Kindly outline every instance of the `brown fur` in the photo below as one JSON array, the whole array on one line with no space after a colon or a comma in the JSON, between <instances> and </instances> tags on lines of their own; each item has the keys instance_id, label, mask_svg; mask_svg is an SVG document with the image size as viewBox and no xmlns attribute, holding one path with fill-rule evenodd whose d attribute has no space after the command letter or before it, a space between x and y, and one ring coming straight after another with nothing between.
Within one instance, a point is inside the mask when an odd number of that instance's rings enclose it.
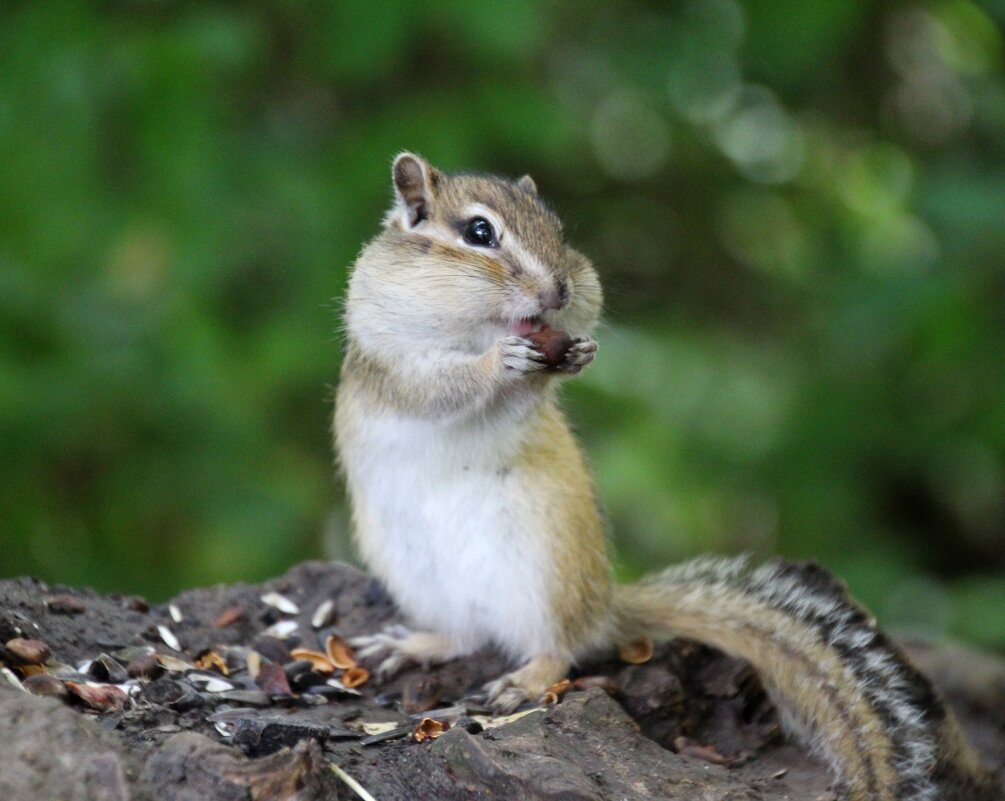
<instances>
[{"instance_id":1,"label":"brown fur","mask_svg":"<svg viewBox=\"0 0 1005 801\"><path fill-rule=\"evenodd\" d=\"M950 716L925 680L875 631L873 622L822 570L793 579L790 570L768 567L753 572L732 561L695 563L628 587L613 587L599 509L589 466L554 398L554 373L541 371L509 326L533 318L574 334L588 334L596 320L603 296L592 263L565 243L560 221L537 196L533 182L470 175L446 176L408 153L394 163L397 204L388 215L383 232L363 250L354 269L347 306L348 345L336 411L338 450L371 466L363 482L347 469L350 494L360 497L383 483L385 463L374 472L367 427L378 418L395 420L392 443L431 422L439 439L425 440L416 463L406 454L407 478L393 486L393 500L441 456L449 466L458 451L481 459L480 485L443 505L461 508L480 492L505 498L507 527L485 521L476 541L503 562L509 554L493 547L523 533L537 571L517 571L528 554L513 552L514 569L536 593L522 609L552 641L521 655L525 664L487 687L491 701L502 710L539 695L567 672L570 662L595 650L646 636L686 636L750 660L793 727L827 756L849 801L924 801L998 798ZM367 645L393 668L409 657L429 661L458 655L448 638L422 633L394 642L378 635ZM371 520L354 504L356 533L377 560L434 547L408 541L408 529ZM499 247L479 248L464 243L463 230L472 215L493 217ZM467 607L439 607L426 614L445 628L458 621L468 624ZM387 568L406 598L412 588L412 562ZM501 563L489 592L514 592L513 579ZM452 518L449 524L428 526L433 538L465 529L467 520ZM554 311L542 301L568 283L568 304ZM441 563L456 558L456 551L431 551ZM515 627L520 649L531 626ZM482 561L469 562L472 575L481 575ZM372 518L384 513L380 504L368 504ZM865 657L854 652L860 643L869 649ZM493 458L506 465L496 476ZM448 471L457 486L469 486Z\"/></svg>"}]
</instances>

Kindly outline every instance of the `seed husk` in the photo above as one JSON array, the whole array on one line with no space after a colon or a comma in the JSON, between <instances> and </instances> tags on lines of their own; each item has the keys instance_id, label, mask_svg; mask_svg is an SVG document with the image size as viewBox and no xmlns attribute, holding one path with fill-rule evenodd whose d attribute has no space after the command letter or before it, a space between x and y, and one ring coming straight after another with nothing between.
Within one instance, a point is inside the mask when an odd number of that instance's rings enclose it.
<instances>
[{"instance_id":1,"label":"seed husk","mask_svg":"<svg viewBox=\"0 0 1005 801\"><path fill-rule=\"evenodd\" d=\"M570 679L566 678L549 687L544 693L542 697L542 704L549 705L557 704L569 689L571 685Z\"/></svg>"},{"instance_id":2,"label":"seed husk","mask_svg":"<svg viewBox=\"0 0 1005 801\"><path fill-rule=\"evenodd\" d=\"M357 666L357 661L353 649L343 638L335 634L331 634L326 641L326 651L328 659L335 668L342 669L348 669Z\"/></svg>"},{"instance_id":3,"label":"seed husk","mask_svg":"<svg viewBox=\"0 0 1005 801\"><path fill-rule=\"evenodd\" d=\"M270 697L289 697L293 694L283 667L279 664L271 663L262 665L255 679L256 684Z\"/></svg>"},{"instance_id":4,"label":"seed husk","mask_svg":"<svg viewBox=\"0 0 1005 801\"><path fill-rule=\"evenodd\" d=\"M292 659L290 652L286 645L278 639L267 635L264 635L256 638L251 644L253 649L272 662L280 664L284 664Z\"/></svg>"},{"instance_id":5,"label":"seed husk","mask_svg":"<svg viewBox=\"0 0 1005 801\"><path fill-rule=\"evenodd\" d=\"M291 657L295 660L305 660L311 663L313 670L320 673L334 673L335 667L331 662L326 655L320 652L302 648L297 648L290 651Z\"/></svg>"},{"instance_id":6,"label":"seed husk","mask_svg":"<svg viewBox=\"0 0 1005 801\"><path fill-rule=\"evenodd\" d=\"M192 669L194 666L186 661L170 655L156 654L157 659L160 665L166 670L173 672L184 672Z\"/></svg>"},{"instance_id":7,"label":"seed husk","mask_svg":"<svg viewBox=\"0 0 1005 801\"><path fill-rule=\"evenodd\" d=\"M416 727L413 733L414 739L418 742L423 742L436 739L449 729L449 723L445 721L427 717L422 719Z\"/></svg>"},{"instance_id":8,"label":"seed husk","mask_svg":"<svg viewBox=\"0 0 1005 801\"><path fill-rule=\"evenodd\" d=\"M342 676L341 681L346 688L353 689L366 683L370 678L370 672L366 668L359 666L354 666L345 670Z\"/></svg>"},{"instance_id":9,"label":"seed husk","mask_svg":"<svg viewBox=\"0 0 1005 801\"><path fill-rule=\"evenodd\" d=\"M654 651L654 647L652 639L648 638L641 638L630 642L620 645L618 650L620 659L625 662L632 664L641 664L647 662L652 658Z\"/></svg>"},{"instance_id":10,"label":"seed husk","mask_svg":"<svg viewBox=\"0 0 1005 801\"><path fill-rule=\"evenodd\" d=\"M117 684L127 681L129 677L126 669L115 659L108 654L102 653L91 663L88 673L98 681Z\"/></svg>"},{"instance_id":11,"label":"seed husk","mask_svg":"<svg viewBox=\"0 0 1005 801\"><path fill-rule=\"evenodd\" d=\"M224 675L229 675L229 670L227 664L224 658L215 651L209 650L198 656L195 661L195 666L204 670L215 670Z\"/></svg>"}]
</instances>

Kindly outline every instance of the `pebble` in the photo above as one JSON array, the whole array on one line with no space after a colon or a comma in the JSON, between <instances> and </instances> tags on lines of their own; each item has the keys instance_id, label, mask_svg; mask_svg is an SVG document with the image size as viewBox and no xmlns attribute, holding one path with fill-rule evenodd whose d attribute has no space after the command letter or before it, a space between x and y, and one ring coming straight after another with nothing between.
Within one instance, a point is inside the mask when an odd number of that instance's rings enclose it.
<instances>
[{"instance_id":1,"label":"pebble","mask_svg":"<svg viewBox=\"0 0 1005 801\"><path fill-rule=\"evenodd\" d=\"M86 608L83 602L71 595L67 594L58 594L49 597L46 601L47 608L52 614L69 615L82 614Z\"/></svg>"},{"instance_id":2,"label":"pebble","mask_svg":"<svg viewBox=\"0 0 1005 801\"><path fill-rule=\"evenodd\" d=\"M67 697L69 693L64 683L55 677L44 673L28 677L23 680L23 685L26 690L31 693L38 696L57 697Z\"/></svg>"},{"instance_id":3,"label":"pebble","mask_svg":"<svg viewBox=\"0 0 1005 801\"><path fill-rule=\"evenodd\" d=\"M146 653L134 657L128 664L126 668L127 674L131 677L138 678L155 679L164 673L164 669L155 653Z\"/></svg>"},{"instance_id":4,"label":"pebble","mask_svg":"<svg viewBox=\"0 0 1005 801\"><path fill-rule=\"evenodd\" d=\"M19 664L36 665L41 665L48 661L52 655L51 650L47 644L39 640L20 638L14 638L5 643L5 652L12 661Z\"/></svg>"}]
</instances>

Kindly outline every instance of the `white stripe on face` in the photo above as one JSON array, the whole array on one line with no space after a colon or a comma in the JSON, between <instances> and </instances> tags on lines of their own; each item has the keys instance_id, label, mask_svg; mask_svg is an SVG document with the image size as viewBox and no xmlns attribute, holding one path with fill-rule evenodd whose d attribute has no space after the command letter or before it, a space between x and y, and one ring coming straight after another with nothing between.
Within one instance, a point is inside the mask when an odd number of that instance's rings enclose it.
<instances>
[{"instance_id":1,"label":"white stripe on face","mask_svg":"<svg viewBox=\"0 0 1005 801\"><path fill-rule=\"evenodd\" d=\"M541 281L549 281L553 276L553 271L522 244L513 231L507 229L495 212L481 204L476 203L467 207L465 219L469 220L474 217L483 217L491 223L496 233L501 249L508 250L516 259L521 268L533 277ZM463 245L469 247L460 237L458 241Z\"/></svg>"}]
</instances>

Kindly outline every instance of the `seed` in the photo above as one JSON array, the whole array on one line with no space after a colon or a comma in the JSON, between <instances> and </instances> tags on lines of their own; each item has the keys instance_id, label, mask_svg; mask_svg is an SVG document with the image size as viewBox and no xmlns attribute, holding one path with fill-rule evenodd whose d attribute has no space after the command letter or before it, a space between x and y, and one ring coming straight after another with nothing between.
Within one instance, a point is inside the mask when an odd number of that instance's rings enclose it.
<instances>
[{"instance_id":1,"label":"seed","mask_svg":"<svg viewBox=\"0 0 1005 801\"><path fill-rule=\"evenodd\" d=\"M181 645L177 638L167 626L163 625L158 625L157 630L163 641L171 648L176 651L181 651L182 649Z\"/></svg>"},{"instance_id":2,"label":"seed","mask_svg":"<svg viewBox=\"0 0 1005 801\"><path fill-rule=\"evenodd\" d=\"M262 665L262 655L257 651L252 650L248 652L247 659L247 670L252 679L257 679Z\"/></svg>"},{"instance_id":3,"label":"seed","mask_svg":"<svg viewBox=\"0 0 1005 801\"><path fill-rule=\"evenodd\" d=\"M24 685L13 671L5 667L0 667L0 673L10 685L22 691L26 691Z\"/></svg>"},{"instance_id":4,"label":"seed","mask_svg":"<svg viewBox=\"0 0 1005 801\"><path fill-rule=\"evenodd\" d=\"M208 673L193 672L186 675L186 680L199 690L210 693L219 693L234 690L235 686L230 682L223 679L214 674Z\"/></svg>"},{"instance_id":5,"label":"seed","mask_svg":"<svg viewBox=\"0 0 1005 801\"><path fill-rule=\"evenodd\" d=\"M298 627L297 621L293 620L284 620L273 624L266 629L264 633L265 635L281 639L288 637L296 631Z\"/></svg>"},{"instance_id":6,"label":"seed","mask_svg":"<svg viewBox=\"0 0 1005 801\"><path fill-rule=\"evenodd\" d=\"M327 599L320 604L315 611L312 617L311 622L312 627L316 629L322 628L334 622L335 616L335 607L333 599Z\"/></svg>"},{"instance_id":7,"label":"seed","mask_svg":"<svg viewBox=\"0 0 1005 801\"><path fill-rule=\"evenodd\" d=\"M299 613L299 608L295 602L285 596L275 592L270 592L261 596L261 600L268 605L273 607L286 614L294 615Z\"/></svg>"},{"instance_id":8,"label":"seed","mask_svg":"<svg viewBox=\"0 0 1005 801\"><path fill-rule=\"evenodd\" d=\"M169 604L168 607L169 613L172 619L176 623L181 623L184 618L182 613L180 609L177 605L173 604Z\"/></svg>"}]
</instances>

